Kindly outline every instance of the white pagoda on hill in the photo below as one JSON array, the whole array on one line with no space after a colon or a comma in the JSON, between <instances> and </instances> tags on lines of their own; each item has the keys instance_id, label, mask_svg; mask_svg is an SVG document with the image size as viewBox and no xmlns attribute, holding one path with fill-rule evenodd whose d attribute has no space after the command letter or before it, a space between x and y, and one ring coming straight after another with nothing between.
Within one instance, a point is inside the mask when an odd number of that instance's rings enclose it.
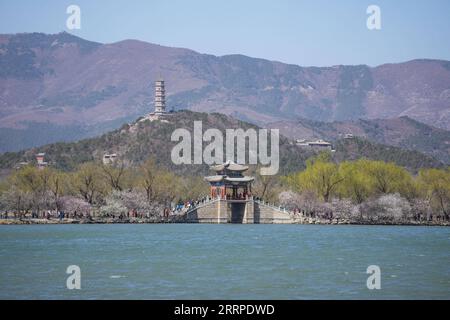
<instances>
[{"instance_id":1,"label":"white pagoda on hill","mask_svg":"<svg viewBox=\"0 0 450 320\"><path fill-rule=\"evenodd\" d=\"M160 120L165 121L166 116L170 115L170 113L166 111L165 88L165 82L164 80L160 78L159 80L155 81L154 86L154 111L150 112L147 116L142 119L141 121L146 120L154 121L155 120Z\"/></svg>"},{"instance_id":2,"label":"white pagoda on hill","mask_svg":"<svg viewBox=\"0 0 450 320\"><path fill-rule=\"evenodd\" d=\"M154 104L155 108L154 113L157 114L162 114L166 113L165 94L165 83L163 79L155 81L155 97Z\"/></svg>"}]
</instances>

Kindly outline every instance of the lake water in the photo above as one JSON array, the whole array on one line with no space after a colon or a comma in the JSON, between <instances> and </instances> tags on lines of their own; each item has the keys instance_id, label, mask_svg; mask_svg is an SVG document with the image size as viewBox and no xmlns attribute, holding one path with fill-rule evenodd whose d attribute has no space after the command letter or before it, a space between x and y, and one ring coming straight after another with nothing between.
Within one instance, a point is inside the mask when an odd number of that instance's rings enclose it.
<instances>
[{"instance_id":1,"label":"lake water","mask_svg":"<svg viewBox=\"0 0 450 320\"><path fill-rule=\"evenodd\" d=\"M208 225L188 224L110 225L48 225L0 226L0 299L230 299L450 299L450 227L354 226L278 225ZM81 290L67 290L66 285L66 267L77 264L81 270ZM378 265L381 270L381 290L369 290L366 285L368 265Z\"/></svg>"}]
</instances>

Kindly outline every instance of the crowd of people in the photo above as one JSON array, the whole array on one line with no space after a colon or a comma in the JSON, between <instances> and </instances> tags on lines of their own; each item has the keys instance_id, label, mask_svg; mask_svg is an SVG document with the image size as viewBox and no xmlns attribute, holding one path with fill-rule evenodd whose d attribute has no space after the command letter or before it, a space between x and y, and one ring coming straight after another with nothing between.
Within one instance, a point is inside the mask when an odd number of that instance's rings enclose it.
<instances>
[{"instance_id":1,"label":"crowd of people","mask_svg":"<svg viewBox=\"0 0 450 320\"><path fill-rule=\"evenodd\" d=\"M57 219L61 220L66 219L89 219L92 217L90 213L76 212L78 211L70 212L66 212L62 210L58 211L59 210L44 210L37 212L39 211L32 211L23 213L19 213L6 211L0 213L0 219L24 219L28 218L35 219L45 219L49 220L53 219Z\"/></svg>"},{"instance_id":2,"label":"crowd of people","mask_svg":"<svg viewBox=\"0 0 450 320\"><path fill-rule=\"evenodd\" d=\"M227 194L226 196L227 200L246 200L252 195L249 193L245 192L241 192L239 193L234 194L236 195L231 194Z\"/></svg>"},{"instance_id":3,"label":"crowd of people","mask_svg":"<svg viewBox=\"0 0 450 320\"><path fill-rule=\"evenodd\" d=\"M187 211L196 207L202 204L209 202L212 198L209 196L204 196L196 200L192 199L184 202L180 201L178 203L172 210L173 215L174 214L179 214L179 213Z\"/></svg>"}]
</instances>

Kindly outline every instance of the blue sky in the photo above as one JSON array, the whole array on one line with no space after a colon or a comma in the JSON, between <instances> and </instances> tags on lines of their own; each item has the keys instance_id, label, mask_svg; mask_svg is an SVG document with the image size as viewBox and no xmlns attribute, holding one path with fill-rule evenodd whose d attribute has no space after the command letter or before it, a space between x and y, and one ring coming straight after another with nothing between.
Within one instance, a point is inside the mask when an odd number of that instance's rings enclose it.
<instances>
[{"instance_id":1,"label":"blue sky","mask_svg":"<svg viewBox=\"0 0 450 320\"><path fill-rule=\"evenodd\" d=\"M220 0L159 0L113 0L109 1L91 0L0 0L0 33L35 32L56 33L64 30L89 40L107 43L128 39L137 39L163 45L189 48L202 53L221 55L236 53L305 66L328 66L340 64L363 64L374 65L405 61L418 58L429 58L450 60L450 1L446 0L296 0ZM76 3L81 9L81 30L66 30L66 7ZM366 26L367 7L372 4L380 6L382 29L369 31Z\"/></svg>"}]
</instances>

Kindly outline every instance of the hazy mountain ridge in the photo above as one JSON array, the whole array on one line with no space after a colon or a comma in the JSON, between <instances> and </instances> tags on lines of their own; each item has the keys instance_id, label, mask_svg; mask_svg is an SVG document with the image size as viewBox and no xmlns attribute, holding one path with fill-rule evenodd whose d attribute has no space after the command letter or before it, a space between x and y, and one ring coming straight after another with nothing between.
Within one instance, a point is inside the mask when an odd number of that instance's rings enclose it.
<instances>
[{"instance_id":1,"label":"hazy mountain ridge","mask_svg":"<svg viewBox=\"0 0 450 320\"><path fill-rule=\"evenodd\" d=\"M372 68L365 66L303 67L239 55L216 56L198 53L188 49L166 47L135 40L127 40L110 44L102 44L85 40L66 33L51 35L32 33L32 34L0 35L0 127L5 138L17 136L15 129L22 130L23 140L13 144L0 145L0 151L16 150L63 139L72 140L95 135L118 127L120 123L129 122L153 109L153 81L161 75L167 81L168 103L170 108L209 112L221 112L253 123L264 124L280 120L304 118L320 121L328 121L364 118L390 118L406 115L416 120L443 128L450 129L450 61L418 60L396 64L388 64ZM41 137L36 138L35 130L29 128L37 123L49 123L49 130L40 125ZM65 129L60 138L54 135L55 125Z\"/></svg>"},{"instance_id":2,"label":"hazy mountain ridge","mask_svg":"<svg viewBox=\"0 0 450 320\"><path fill-rule=\"evenodd\" d=\"M304 119L293 121L281 121L268 124L269 128L278 128L283 135L292 139L323 139L333 141L344 138L346 134L351 134L377 143L399 147L406 149L419 151L442 161L448 164L450 163L450 132L442 129L427 125L405 116L391 119L355 120L326 123Z\"/></svg>"}]
</instances>

